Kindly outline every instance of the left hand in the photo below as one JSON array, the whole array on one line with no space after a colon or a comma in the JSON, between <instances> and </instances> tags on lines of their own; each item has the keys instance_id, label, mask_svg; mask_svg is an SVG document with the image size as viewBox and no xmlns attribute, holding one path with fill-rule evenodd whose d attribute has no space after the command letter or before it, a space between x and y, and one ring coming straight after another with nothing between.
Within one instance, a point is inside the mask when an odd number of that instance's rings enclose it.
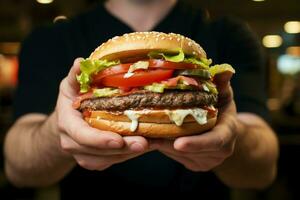
<instances>
[{"instance_id":1,"label":"left hand","mask_svg":"<svg viewBox=\"0 0 300 200\"><path fill-rule=\"evenodd\" d=\"M167 156L179 162L192 171L208 171L219 165L234 152L234 148L238 133L237 129L238 124L236 108L233 98L233 92L230 85L231 73L226 73L221 75L216 75L215 80L219 93L218 99L219 98L217 107L219 111L217 123L215 127L208 132L198 135L181 137L174 140L166 140L160 139L151 141L152 146Z\"/></svg>"}]
</instances>

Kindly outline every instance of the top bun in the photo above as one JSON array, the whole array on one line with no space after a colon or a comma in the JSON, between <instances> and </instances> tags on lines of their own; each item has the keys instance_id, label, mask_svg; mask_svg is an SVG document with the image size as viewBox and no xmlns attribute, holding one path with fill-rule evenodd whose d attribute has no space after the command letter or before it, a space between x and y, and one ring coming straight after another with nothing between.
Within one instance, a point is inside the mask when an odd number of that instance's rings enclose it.
<instances>
[{"instance_id":1,"label":"top bun","mask_svg":"<svg viewBox=\"0 0 300 200\"><path fill-rule=\"evenodd\" d=\"M128 57L136 57L145 55L151 51L158 50L164 52L176 52L176 49L181 48L186 55L192 55L198 58L206 58L206 54L204 50L195 41L183 36L179 34L170 33L168 34L160 32L132 32L134 33L125 34L121 36L117 36L107 41L97 48L95 50L90 56L90 59L94 60L99 59L106 59L111 60L116 59L120 59Z\"/></svg>"}]
</instances>

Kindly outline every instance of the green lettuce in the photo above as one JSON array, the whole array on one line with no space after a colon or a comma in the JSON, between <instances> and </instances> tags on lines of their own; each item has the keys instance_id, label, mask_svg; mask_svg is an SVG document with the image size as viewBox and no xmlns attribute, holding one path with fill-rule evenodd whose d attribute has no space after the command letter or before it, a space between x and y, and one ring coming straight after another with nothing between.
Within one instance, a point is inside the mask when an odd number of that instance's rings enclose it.
<instances>
[{"instance_id":1,"label":"green lettuce","mask_svg":"<svg viewBox=\"0 0 300 200\"><path fill-rule=\"evenodd\" d=\"M154 51L151 52L147 55L151 58L158 58L163 57L166 61L177 62L183 62L185 57L183 50L180 47L179 49L175 49L175 53L177 51L179 52L176 54L165 53L156 51Z\"/></svg>"},{"instance_id":2,"label":"green lettuce","mask_svg":"<svg viewBox=\"0 0 300 200\"><path fill-rule=\"evenodd\" d=\"M101 60L95 60L85 59L80 62L80 69L81 73L80 74L76 76L76 78L80 85L80 91L81 93L85 93L89 90L90 86L89 85L91 82L91 76L108 67L119 64L120 62L119 60L115 61Z\"/></svg>"},{"instance_id":3,"label":"green lettuce","mask_svg":"<svg viewBox=\"0 0 300 200\"><path fill-rule=\"evenodd\" d=\"M180 48L173 50L178 53L176 53L176 54L164 52L154 51L152 51L148 53L148 57L155 59L156 58L162 58L167 61L176 62L182 62L191 63L199 66L205 69L208 69L210 64L212 63L212 60L210 59L203 58L199 59L192 56L186 56L181 48Z\"/></svg>"}]
</instances>

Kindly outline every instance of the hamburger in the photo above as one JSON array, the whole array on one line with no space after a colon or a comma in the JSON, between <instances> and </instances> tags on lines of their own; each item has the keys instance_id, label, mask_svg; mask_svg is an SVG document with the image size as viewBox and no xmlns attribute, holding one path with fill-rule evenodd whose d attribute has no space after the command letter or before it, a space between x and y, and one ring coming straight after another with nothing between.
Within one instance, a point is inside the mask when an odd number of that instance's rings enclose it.
<instances>
[{"instance_id":1,"label":"hamburger","mask_svg":"<svg viewBox=\"0 0 300 200\"><path fill-rule=\"evenodd\" d=\"M80 66L81 71L77 78L80 88L80 93L72 106L82 112L83 117L90 126L103 130L116 132L122 135L138 135L151 138L171 138L188 135L198 134L208 130L215 126L218 111L215 107L218 99L218 92L214 80L214 75L226 72L234 73L234 69L228 64L224 64L211 66L212 60L207 58L205 51L194 41L179 34L155 32L134 32L110 39L95 49L88 58L81 61Z\"/></svg>"}]
</instances>

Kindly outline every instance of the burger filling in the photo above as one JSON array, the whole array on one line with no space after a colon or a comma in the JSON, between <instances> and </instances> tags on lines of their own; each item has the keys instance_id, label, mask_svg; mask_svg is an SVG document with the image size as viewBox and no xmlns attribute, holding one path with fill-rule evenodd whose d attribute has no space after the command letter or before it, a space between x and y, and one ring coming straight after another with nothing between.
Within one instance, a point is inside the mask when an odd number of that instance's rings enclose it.
<instances>
[{"instance_id":1,"label":"burger filling","mask_svg":"<svg viewBox=\"0 0 300 200\"><path fill-rule=\"evenodd\" d=\"M234 70L230 65L226 64L211 66L212 60L204 58L197 58L189 55L185 55L181 49L177 49L174 53L159 51L153 51L141 58L130 58L110 61L106 60L94 60L86 59L81 62L81 73L76 77L80 85L80 95L74 103L73 107L85 113L92 111L101 110L112 112L122 112L132 120L132 127L135 127L137 116L133 113L146 109L164 109L169 117L176 125L180 126L185 116L192 115L199 124L207 121L207 112L213 110L213 106L217 103L217 90L213 80L215 75L228 71L234 74ZM176 111L181 110L181 112Z\"/></svg>"}]
</instances>

